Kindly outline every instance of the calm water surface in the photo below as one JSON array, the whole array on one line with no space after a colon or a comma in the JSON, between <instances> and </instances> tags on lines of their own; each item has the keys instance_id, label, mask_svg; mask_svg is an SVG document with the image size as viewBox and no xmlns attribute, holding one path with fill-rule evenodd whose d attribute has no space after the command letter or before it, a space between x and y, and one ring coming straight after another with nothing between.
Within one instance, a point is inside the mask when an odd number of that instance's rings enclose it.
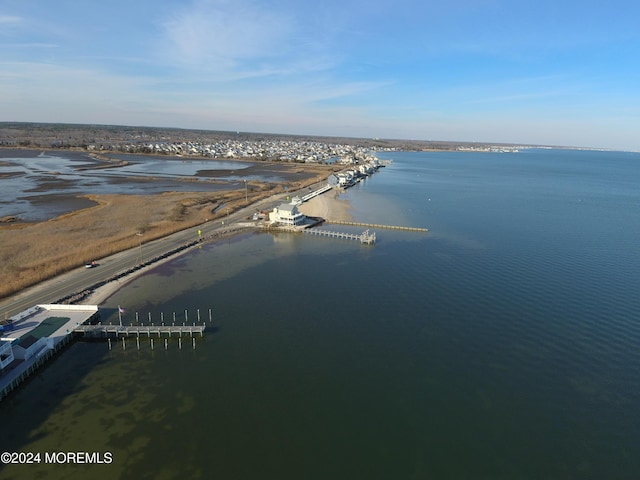
<instances>
[{"instance_id":1,"label":"calm water surface","mask_svg":"<svg viewBox=\"0 0 640 480\"><path fill-rule=\"evenodd\" d=\"M5 468L0 477L21 479L47 474L47 478L265 478L325 479L484 478L637 478L640 471L640 317L640 221L640 154L600 152L532 150L514 154L450 153L392 153L394 163L344 194L357 221L429 227L429 234L377 230L378 244L366 247L351 241L281 234L250 234L197 249L137 280L106 301L104 320L117 322L116 305L126 307L125 321L161 321L196 321L197 311L208 325L208 308L213 309L211 327L193 350L191 339L170 342L166 351L157 339L153 351L145 338L138 352L134 339L109 351L105 343L77 343L0 408L2 450L41 451L111 451L115 459L111 465L79 466L39 465Z\"/></svg>"},{"instance_id":2,"label":"calm water surface","mask_svg":"<svg viewBox=\"0 0 640 480\"><path fill-rule=\"evenodd\" d=\"M282 181L282 178L255 176L238 177L237 172L249 167L252 163L216 160L127 155L112 155L114 159L127 161L128 165L111 168L90 168L97 163L87 155L77 153L61 152L52 153L32 151L0 150L0 217L16 216L22 221L43 221L78 209L90 207L96 204L83 196L89 192L96 194L156 194L168 191L215 191L235 189L241 187L241 180ZM219 176L215 183L199 172L207 169L229 171L229 175Z\"/></svg>"}]
</instances>

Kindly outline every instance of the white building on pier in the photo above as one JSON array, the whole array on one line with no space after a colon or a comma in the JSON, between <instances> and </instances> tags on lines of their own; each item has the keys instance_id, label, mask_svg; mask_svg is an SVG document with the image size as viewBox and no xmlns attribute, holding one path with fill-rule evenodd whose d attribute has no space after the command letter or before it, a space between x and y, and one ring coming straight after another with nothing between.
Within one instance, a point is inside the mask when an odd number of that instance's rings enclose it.
<instances>
[{"instance_id":1,"label":"white building on pier","mask_svg":"<svg viewBox=\"0 0 640 480\"><path fill-rule=\"evenodd\" d=\"M284 203L279 206L274 208L272 212L269 215L269 219L271 223L275 223L286 226L298 226L304 223L306 217L298 209L297 205L289 203Z\"/></svg>"}]
</instances>

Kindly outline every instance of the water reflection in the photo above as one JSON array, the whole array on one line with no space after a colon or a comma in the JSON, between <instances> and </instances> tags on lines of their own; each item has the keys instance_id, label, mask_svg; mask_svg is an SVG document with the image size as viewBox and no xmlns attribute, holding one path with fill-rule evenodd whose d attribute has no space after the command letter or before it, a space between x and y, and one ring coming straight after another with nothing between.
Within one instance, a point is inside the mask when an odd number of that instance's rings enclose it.
<instances>
[{"instance_id":1,"label":"water reflection","mask_svg":"<svg viewBox=\"0 0 640 480\"><path fill-rule=\"evenodd\" d=\"M187 159L180 157L163 157L143 156L115 155L110 157L128 162L128 165L117 168L118 173L152 175L193 176L198 176L200 171L213 169L218 170L227 170L231 171L247 169L255 164L244 162L237 162L225 160L201 159Z\"/></svg>"},{"instance_id":2,"label":"water reflection","mask_svg":"<svg viewBox=\"0 0 640 480\"><path fill-rule=\"evenodd\" d=\"M167 191L217 191L237 188L241 178L251 180L281 181L276 177L262 177L258 175L239 177L236 172L252 167L253 163L212 160L188 160L170 157L115 156L111 158L125 160L127 164L105 169L104 164L86 155L66 152L49 155L44 152L0 150L0 187L3 193L0 203L0 217L15 216L24 221L42 221L90 205L94 203L80 196L88 193L103 194L155 194Z\"/></svg>"}]
</instances>

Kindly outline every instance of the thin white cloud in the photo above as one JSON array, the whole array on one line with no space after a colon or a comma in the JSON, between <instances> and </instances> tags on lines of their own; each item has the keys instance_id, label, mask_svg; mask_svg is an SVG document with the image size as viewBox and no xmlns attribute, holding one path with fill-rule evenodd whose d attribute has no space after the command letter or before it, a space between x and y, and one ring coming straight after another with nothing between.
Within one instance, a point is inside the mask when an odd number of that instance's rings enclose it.
<instances>
[{"instance_id":1,"label":"thin white cloud","mask_svg":"<svg viewBox=\"0 0 640 480\"><path fill-rule=\"evenodd\" d=\"M262 77L287 76L293 77L335 68L340 62L340 55L332 43L336 40L326 33L332 30L334 21L325 17L306 16L304 21L300 21L301 10L253 0L196 0L188 6L175 11L158 23L163 39L157 47L159 61L177 69L186 69L192 72L205 72L210 78L220 82Z\"/></svg>"},{"instance_id":2,"label":"thin white cloud","mask_svg":"<svg viewBox=\"0 0 640 480\"><path fill-rule=\"evenodd\" d=\"M63 115L70 110L90 110L94 108L105 108L130 102L138 102L140 98L145 98L141 94L148 86L147 80L143 79L111 75L103 71L87 68L70 68L53 64L22 62L0 62L0 71L11 73L0 75L0 111L9 112L19 112L31 110L30 114L37 118L38 109L48 108L53 109L60 108L59 114Z\"/></svg>"},{"instance_id":3,"label":"thin white cloud","mask_svg":"<svg viewBox=\"0 0 640 480\"><path fill-rule=\"evenodd\" d=\"M170 44L169 53L174 61L195 64L218 62L232 66L239 62L252 59L276 56L288 50L288 40L295 30L293 20L285 13L269 10L259 4L255 4L249 0L198 0L191 7L175 13L163 22L162 26Z\"/></svg>"},{"instance_id":4,"label":"thin white cloud","mask_svg":"<svg viewBox=\"0 0 640 480\"><path fill-rule=\"evenodd\" d=\"M0 43L0 49L5 48L18 48L23 49L32 48L41 49L58 48L59 46L58 44L48 43L31 42L27 43Z\"/></svg>"},{"instance_id":5,"label":"thin white cloud","mask_svg":"<svg viewBox=\"0 0 640 480\"><path fill-rule=\"evenodd\" d=\"M22 18L18 16L6 15L1 15L0 13L0 24L5 25L9 25L22 23Z\"/></svg>"}]
</instances>

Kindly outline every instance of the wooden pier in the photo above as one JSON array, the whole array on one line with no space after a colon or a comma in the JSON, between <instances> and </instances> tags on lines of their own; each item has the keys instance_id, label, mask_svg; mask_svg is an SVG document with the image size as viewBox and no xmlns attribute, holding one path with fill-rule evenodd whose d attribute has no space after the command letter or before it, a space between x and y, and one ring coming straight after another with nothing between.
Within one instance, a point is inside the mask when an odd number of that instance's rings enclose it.
<instances>
[{"instance_id":1,"label":"wooden pier","mask_svg":"<svg viewBox=\"0 0 640 480\"><path fill-rule=\"evenodd\" d=\"M79 325L72 332L82 334L86 337L108 337L112 335L118 336L137 336L146 335L149 337L157 335L159 337L166 335L170 337L177 333L179 336L188 335L192 336L199 333L202 338L205 329L204 325L134 325L128 325L124 326L118 325L107 325L98 324L94 325Z\"/></svg>"},{"instance_id":2,"label":"wooden pier","mask_svg":"<svg viewBox=\"0 0 640 480\"><path fill-rule=\"evenodd\" d=\"M429 230L425 228L414 227L398 226L375 224L357 222L353 222L334 220L326 220L326 223L354 226L369 228L377 228L399 230L419 232L425 233Z\"/></svg>"},{"instance_id":3,"label":"wooden pier","mask_svg":"<svg viewBox=\"0 0 640 480\"><path fill-rule=\"evenodd\" d=\"M373 244L376 240L376 236L375 232L371 234L368 229L361 234L357 234L317 229L307 229L302 231L307 234L309 234L354 240L358 240L362 243L369 244Z\"/></svg>"}]
</instances>

